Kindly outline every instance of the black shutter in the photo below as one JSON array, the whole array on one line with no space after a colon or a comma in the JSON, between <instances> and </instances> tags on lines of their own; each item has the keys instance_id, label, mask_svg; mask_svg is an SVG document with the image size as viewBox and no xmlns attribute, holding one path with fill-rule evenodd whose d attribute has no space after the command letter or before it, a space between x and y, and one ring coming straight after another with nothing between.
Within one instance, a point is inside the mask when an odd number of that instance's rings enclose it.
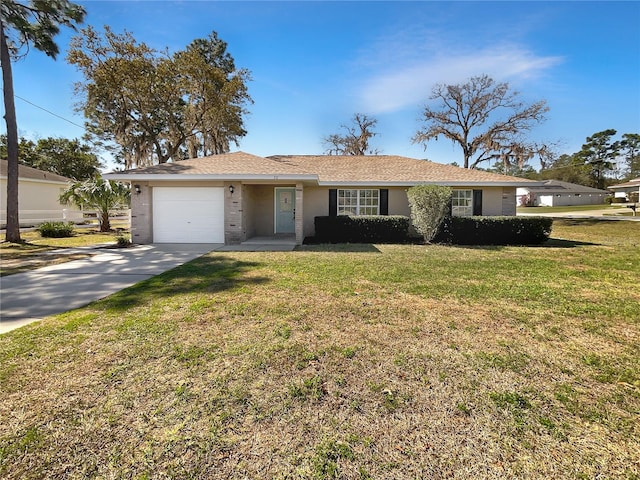
<instances>
[{"instance_id":1,"label":"black shutter","mask_svg":"<svg viewBox=\"0 0 640 480\"><path fill-rule=\"evenodd\" d=\"M388 193L389 193L388 189L380 189L380 195L379 202L380 200L379 211L380 215L389 215L388 202Z\"/></svg>"},{"instance_id":2,"label":"black shutter","mask_svg":"<svg viewBox=\"0 0 640 480\"><path fill-rule=\"evenodd\" d=\"M337 216L337 189L329 189L329 216Z\"/></svg>"},{"instance_id":3,"label":"black shutter","mask_svg":"<svg viewBox=\"0 0 640 480\"><path fill-rule=\"evenodd\" d=\"M473 190L473 215L476 216L481 216L482 214L482 190Z\"/></svg>"}]
</instances>

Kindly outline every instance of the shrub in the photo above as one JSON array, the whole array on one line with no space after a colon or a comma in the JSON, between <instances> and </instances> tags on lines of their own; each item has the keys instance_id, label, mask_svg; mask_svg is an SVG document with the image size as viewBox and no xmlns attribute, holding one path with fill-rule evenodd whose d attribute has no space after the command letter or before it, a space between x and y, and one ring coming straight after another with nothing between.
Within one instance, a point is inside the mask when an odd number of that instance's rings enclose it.
<instances>
[{"instance_id":1,"label":"shrub","mask_svg":"<svg viewBox=\"0 0 640 480\"><path fill-rule=\"evenodd\" d=\"M535 206L535 202L536 198L534 193L529 192L525 195L521 196L519 200L520 202L520 206L523 207L531 207Z\"/></svg>"},{"instance_id":2,"label":"shrub","mask_svg":"<svg viewBox=\"0 0 640 480\"><path fill-rule=\"evenodd\" d=\"M638 192L630 192L629 195L629 202L632 203L638 203L640 200L640 193Z\"/></svg>"},{"instance_id":3,"label":"shrub","mask_svg":"<svg viewBox=\"0 0 640 480\"><path fill-rule=\"evenodd\" d=\"M411 219L414 226L419 233L423 236L426 243L429 243L435 237L437 232L448 213L451 200L452 192L451 187L432 185L419 185L411 188L407 191L407 194L411 211Z\"/></svg>"},{"instance_id":4,"label":"shrub","mask_svg":"<svg viewBox=\"0 0 640 480\"><path fill-rule=\"evenodd\" d=\"M626 197L615 197L612 199L612 203L627 203L627 201Z\"/></svg>"},{"instance_id":5,"label":"shrub","mask_svg":"<svg viewBox=\"0 0 640 480\"><path fill-rule=\"evenodd\" d=\"M527 245L540 244L547 240L551 232L553 219L548 217L518 217L514 216L490 217L448 217L445 221L435 240L439 242L463 245Z\"/></svg>"},{"instance_id":6,"label":"shrub","mask_svg":"<svg viewBox=\"0 0 640 480\"><path fill-rule=\"evenodd\" d=\"M73 233L74 226L72 222L64 223L66 222L45 222L38 227L37 230L42 237L52 238L56 238L71 237Z\"/></svg>"},{"instance_id":7,"label":"shrub","mask_svg":"<svg viewBox=\"0 0 640 480\"><path fill-rule=\"evenodd\" d=\"M407 241L410 222L409 218L405 216L341 216L317 216L314 220L316 241L322 243L399 243Z\"/></svg>"},{"instance_id":8,"label":"shrub","mask_svg":"<svg viewBox=\"0 0 640 480\"><path fill-rule=\"evenodd\" d=\"M125 235L121 235L117 237L117 246L121 248L123 248L131 246L132 244L131 240L126 236Z\"/></svg>"}]
</instances>

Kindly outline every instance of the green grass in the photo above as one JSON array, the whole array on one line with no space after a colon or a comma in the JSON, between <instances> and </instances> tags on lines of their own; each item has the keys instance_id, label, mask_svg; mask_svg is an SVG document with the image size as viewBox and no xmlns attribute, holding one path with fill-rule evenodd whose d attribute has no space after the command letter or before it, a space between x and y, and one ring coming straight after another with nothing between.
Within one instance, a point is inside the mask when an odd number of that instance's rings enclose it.
<instances>
[{"instance_id":1,"label":"green grass","mask_svg":"<svg viewBox=\"0 0 640 480\"><path fill-rule=\"evenodd\" d=\"M308 246L293 252L213 253L86 307L33 324L0 337L0 379L4 399L0 404L0 478L378 478L639 478L640 426L637 421L640 408L640 222L555 221L552 238L546 246L466 248L431 245Z\"/></svg>"},{"instance_id":2,"label":"green grass","mask_svg":"<svg viewBox=\"0 0 640 480\"><path fill-rule=\"evenodd\" d=\"M544 207L546 206L526 207L517 207L517 213L530 213L528 214L547 213L583 212L606 210L610 210L612 214L618 212L623 213L629 210L624 206L618 205L601 204L597 205L586 205L564 206Z\"/></svg>"},{"instance_id":3,"label":"green grass","mask_svg":"<svg viewBox=\"0 0 640 480\"><path fill-rule=\"evenodd\" d=\"M73 236L64 238L44 238L36 231L20 233L24 243L18 244L6 242L0 243L0 257L2 261L0 269L0 276L9 275L26 271L41 267L86 257L88 255L62 253L58 255L46 254L55 249L84 247L107 243L116 243L119 236L123 235L126 230L120 229L116 231L103 233L94 228L75 228Z\"/></svg>"}]
</instances>

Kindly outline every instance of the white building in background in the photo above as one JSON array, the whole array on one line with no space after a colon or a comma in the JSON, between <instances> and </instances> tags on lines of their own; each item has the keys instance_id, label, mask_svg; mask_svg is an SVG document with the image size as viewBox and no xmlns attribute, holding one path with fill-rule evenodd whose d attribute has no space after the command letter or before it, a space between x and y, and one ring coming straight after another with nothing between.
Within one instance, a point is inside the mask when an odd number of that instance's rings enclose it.
<instances>
[{"instance_id":1,"label":"white building in background","mask_svg":"<svg viewBox=\"0 0 640 480\"><path fill-rule=\"evenodd\" d=\"M606 199L609 195L608 191L562 181L554 180L547 180L536 186L518 187L516 193L518 206L526 206L529 200L528 206L562 206L593 205L604 204Z\"/></svg>"},{"instance_id":2,"label":"white building in background","mask_svg":"<svg viewBox=\"0 0 640 480\"><path fill-rule=\"evenodd\" d=\"M67 221L78 222L83 220L83 213L72 206L63 206L58 199L60 195L72 180L66 177L25 166L19 164L19 186L18 193L19 221L21 226L28 226L37 225L47 221ZM7 184L7 173L8 161L0 158L0 228L6 228Z\"/></svg>"},{"instance_id":3,"label":"white building in background","mask_svg":"<svg viewBox=\"0 0 640 480\"><path fill-rule=\"evenodd\" d=\"M631 198L631 194L635 193L640 197L640 177L631 180L627 182L615 185L610 186L609 188L614 191L615 198L624 198L628 201L638 201L637 198L633 200Z\"/></svg>"}]
</instances>

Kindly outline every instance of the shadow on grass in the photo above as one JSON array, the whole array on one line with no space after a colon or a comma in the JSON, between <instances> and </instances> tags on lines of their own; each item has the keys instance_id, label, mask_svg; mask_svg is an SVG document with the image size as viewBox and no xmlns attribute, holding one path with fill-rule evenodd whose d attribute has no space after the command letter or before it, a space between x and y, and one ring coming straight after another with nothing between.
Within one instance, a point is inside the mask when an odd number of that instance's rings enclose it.
<instances>
[{"instance_id":1,"label":"shadow on grass","mask_svg":"<svg viewBox=\"0 0 640 480\"><path fill-rule=\"evenodd\" d=\"M375 245L368 243L344 243L332 244L328 243L326 244L307 244L296 247L295 251L314 252L335 252L337 253L341 252L356 253L381 253L379 249Z\"/></svg>"},{"instance_id":2,"label":"shadow on grass","mask_svg":"<svg viewBox=\"0 0 640 480\"><path fill-rule=\"evenodd\" d=\"M266 277L244 277L243 274L262 265L256 262L239 261L232 258L218 255L214 256L204 256L118 292L103 301L106 308L110 310L122 311L136 306L157 298L166 298L185 293L214 293L230 289L242 285L261 284L270 280Z\"/></svg>"},{"instance_id":3,"label":"shadow on grass","mask_svg":"<svg viewBox=\"0 0 640 480\"><path fill-rule=\"evenodd\" d=\"M585 246L597 246L601 244L561 239L550 238L542 244L533 244L491 245L476 245L454 244L441 244L452 248L465 249L484 250L499 251L509 247L536 248L536 249L543 248L575 248Z\"/></svg>"},{"instance_id":4,"label":"shadow on grass","mask_svg":"<svg viewBox=\"0 0 640 480\"><path fill-rule=\"evenodd\" d=\"M546 248L544 247L555 248L574 248L584 246L596 246L601 244L596 243L576 241L572 240L559 239L553 238L549 238L544 244L533 246L538 247Z\"/></svg>"}]
</instances>

